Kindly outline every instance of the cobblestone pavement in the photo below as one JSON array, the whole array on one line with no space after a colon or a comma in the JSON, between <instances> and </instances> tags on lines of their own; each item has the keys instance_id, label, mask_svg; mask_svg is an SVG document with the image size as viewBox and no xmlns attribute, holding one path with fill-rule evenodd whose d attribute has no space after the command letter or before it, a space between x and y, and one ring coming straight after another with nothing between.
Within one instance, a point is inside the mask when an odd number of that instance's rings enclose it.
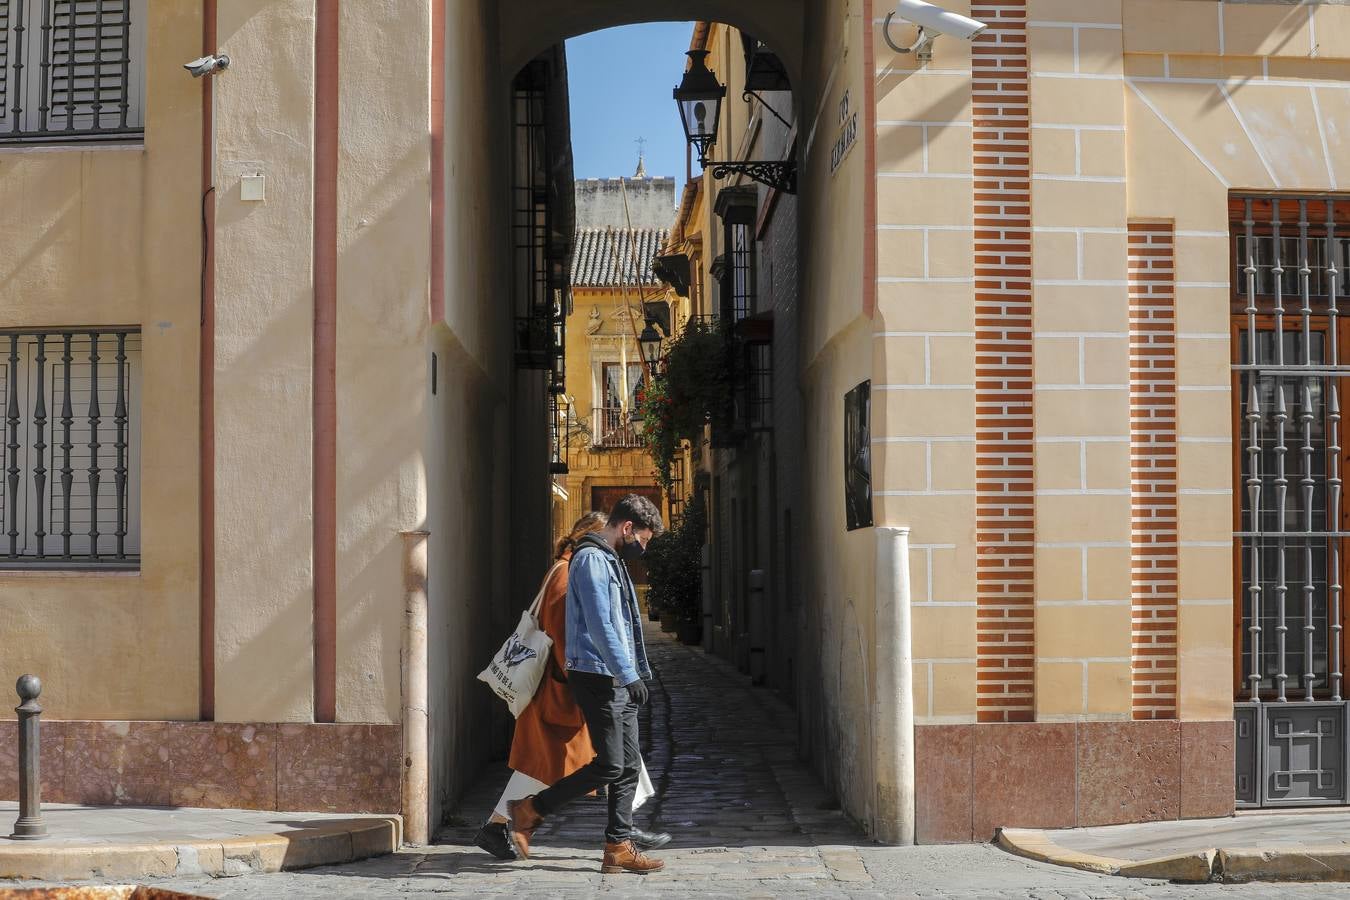
<instances>
[{"instance_id":1,"label":"cobblestone pavement","mask_svg":"<svg viewBox=\"0 0 1350 900\"><path fill-rule=\"evenodd\" d=\"M657 681L643 718L644 754L659 794L638 815L638 825L673 832L676 842L657 854L667 861L667 871L648 876L598 874L604 814L600 801L581 800L537 832L535 856L529 862L499 863L469 845L473 832L492 807L506 770L488 772L441 833L438 846L345 866L225 879L187 878L161 881L157 885L214 898L349 898L447 895L454 896L587 897L591 896L873 898L1035 898L1039 900L1085 900L1089 898L1350 898L1350 885L1176 885L1095 875L1022 860L989 846L877 848L830 802L819 781L794 757L796 726L791 710L766 691L753 689L730 666L652 634L650 640Z\"/></svg>"}]
</instances>

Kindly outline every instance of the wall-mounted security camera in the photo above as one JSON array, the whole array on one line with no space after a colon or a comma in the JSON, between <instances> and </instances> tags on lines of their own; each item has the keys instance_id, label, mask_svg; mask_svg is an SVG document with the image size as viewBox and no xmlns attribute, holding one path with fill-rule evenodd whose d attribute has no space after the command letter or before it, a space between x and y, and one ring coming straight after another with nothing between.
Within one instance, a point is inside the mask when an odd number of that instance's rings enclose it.
<instances>
[{"instance_id":1,"label":"wall-mounted security camera","mask_svg":"<svg viewBox=\"0 0 1350 900\"><path fill-rule=\"evenodd\" d=\"M184 68L196 79L230 67L230 60L226 54L204 56L184 64Z\"/></svg>"},{"instance_id":2,"label":"wall-mounted security camera","mask_svg":"<svg viewBox=\"0 0 1350 900\"><path fill-rule=\"evenodd\" d=\"M914 53L921 64L930 61L932 57L932 44L937 35L947 35L970 41L988 28L987 24L947 10L924 0L898 0L895 11L887 14L883 27L883 36L889 48L899 53ZM897 16L919 27L916 41L910 47L899 47L892 39L889 32L893 18Z\"/></svg>"}]
</instances>

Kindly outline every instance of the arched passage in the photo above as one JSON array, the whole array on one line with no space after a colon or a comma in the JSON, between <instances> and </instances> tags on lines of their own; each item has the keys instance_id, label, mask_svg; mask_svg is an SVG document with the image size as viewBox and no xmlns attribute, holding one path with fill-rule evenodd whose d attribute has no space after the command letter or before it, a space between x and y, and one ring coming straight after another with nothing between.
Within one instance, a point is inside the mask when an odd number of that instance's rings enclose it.
<instances>
[{"instance_id":1,"label":"arched passage","mask_svg":"<svg viewBox=\"0 0 1350 900\"><path fill-rule=\"evenodd\" d=\"M722 22L748 32L773 47L780 55L794 84L798 84L802 72L805 13L805 0L652 0L638 4L617 0L584 0L562 4L545 0L504 0L499 5L501 69L508 79L530 60L548 48L570 37L621 25L649 22L702 20Z\"/></svg>"},{"instance_id":2,"label":"arched passage","mask_svg":"<svg viewBox=\"0 0 1350 900\"><path fill-rule=\"evenodd\" d=\"M875 543L870 530L848 530L840 495L844 458L844 395L872 377L871 325L866 318L867 201L870 191L864 152L866 27L869 5L852 0L765 2L585 2L553 5L537 0L463 4L445 25L440 77L444 106L443 157L433 162L445 208L434 243L444 254L444 287L433 282L433 310L443 296L444 320L434 331L431 350L442 359L444 383L472 385L473 401L451 395L446 420L456 433L491 433L500 452L488 460L469 454L470 475L449 461L447 471L429 473L429 528L446 551L431 555L433 585L470 573L472 584L452 588L470 600L439 620L433 604L432 633L447 635L446 652L432 658L432 708L447 704L453 715L432 715L431 768L451 773L433 788L433 809L461 794L478 750L455 722L473 721L481 734L489 705L450 686L443 701L435 696L437 684L453 685L476 674L473 648L498 643L519 612L514 597L529 597L544 563L519 550L544 546L549 527L547 388L534 374L517 370L509 289L516 277L511 240L511 84L519 70L569 36L638 21L686 21L702 17L742 28L777 53L794 90L779 94L774 105L791 123L772 158L796 160L800 190L793 200L735 178L707 185L706 216L724 242L723 224L734 219L763 254L771 244L773 263L762 266L762 282L792 285L795 334L774 334L776 358L785 363L774 390L797 398L806 428L753 454L764 482L754 490L752 471L708 473L735 502L718 511L734 534L760 508L758 549L728 558L727 602L716 611L743 633L726 635L721 650L747 674L765 646L801 647L789 674L785 665L773 685L799 701L799 746L852 817L867 820L876 807L869 721L871 668ZM786 583L794 592L777 618L752 617L760 593L787 598ZM763 231L775 208L784 219L790 206L794 220L790 239ZM834 152L850 117L857 117L858 147ZM651 61L669 71L671 87L680 80L683 58ZM737 159L764 158L732 144L739 136L723 141ZM751 107L739 87L731 83L727 102ZM722 193L729 208L740 190L745 206L714 212ZM482 554L468 549L482 533L492 538ZM774 499L797 491L790 515ZM482 509L484 521L468 521L460 509ZM654 100L676 111L668 93ZM708 249L706 266L722 253ZM733 72L716 73L727 84Z\"/></svg>"}]
</instances>

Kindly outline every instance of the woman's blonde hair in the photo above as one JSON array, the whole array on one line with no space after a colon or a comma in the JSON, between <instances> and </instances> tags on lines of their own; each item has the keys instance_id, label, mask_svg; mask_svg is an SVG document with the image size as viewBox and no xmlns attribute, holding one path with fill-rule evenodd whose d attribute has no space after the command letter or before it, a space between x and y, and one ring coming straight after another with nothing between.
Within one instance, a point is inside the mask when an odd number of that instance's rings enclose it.
<instances>
[{"instance_id":1,"label":"woman's blonde hair","mask_svg":"<svg viewBox=\"0 0 1350 900\"><path fill-rule=\"evenodd\" d=\"M601 530L606 526L608 518L605 514L593 511L584 514L574 524L569 534L560 539L555 549L555 559L559 559L567 552L575 549L580 540L587 535Z\"/></svg>"}]
</instances>

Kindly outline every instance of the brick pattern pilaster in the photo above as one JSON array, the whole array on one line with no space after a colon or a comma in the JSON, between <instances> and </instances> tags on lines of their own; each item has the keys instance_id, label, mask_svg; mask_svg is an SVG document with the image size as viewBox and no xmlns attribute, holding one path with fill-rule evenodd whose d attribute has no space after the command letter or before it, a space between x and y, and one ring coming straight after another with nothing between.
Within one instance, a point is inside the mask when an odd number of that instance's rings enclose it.
<instances>
[{"instance_id":1,"label":"brick pattern pilaster","mask_svg":"<svg viewBox=\"0 0 1350 900\"><path fill-rule=\"evenodd\" d=\"M1028 65L1025 0L972 3L971 15L990 25L972 46L975 297L976 316L977 658L977 717L980 722L1031 721L1034 717L1034 528L1032 302Z\"/></svg>"},{"instance_id":2,"label":"brick pattern pilaster","mask_svg":"<svg viewBox=\"0 0 1350 900\"><path fill-rule=\"evenodd\" d=\"M1172 719L1177 717L1177 687L1178 587L1176 365L1174 271L1174 231L1171 223L1131 223L1128 228L1132 533L1132 713L1134 719Z\"/></svg>"}]
</instances>

